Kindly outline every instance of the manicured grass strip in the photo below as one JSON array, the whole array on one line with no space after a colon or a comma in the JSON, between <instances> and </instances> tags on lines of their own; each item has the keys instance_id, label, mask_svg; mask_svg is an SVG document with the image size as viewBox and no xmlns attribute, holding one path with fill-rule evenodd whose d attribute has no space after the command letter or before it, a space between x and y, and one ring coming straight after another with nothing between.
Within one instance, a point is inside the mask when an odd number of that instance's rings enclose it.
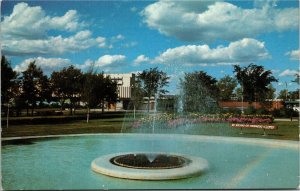
<instances>
[{"instance_id":1,"label":"manicured grass strip","mask_svg":"<svg viewBox=\"0 0 300 191\"><path fill-rule=\"evenodd\" d=\"M66 134L70 134L93 133L120 133L122 126L123 118L115 118L111 119L102 119L92 120L88 123L84 120L78 120L62 124L61 123L57 124L42 124L30 125L26 124L22 125L13 125L8 128L2 127L2 137L8 137L31 136L53 135Z\"/></svg>"},{"instance_id":2,"label":"manicured grass strip","mask_svg":"<svg viewBox=\"0 0 300 191\"><path fill-rule=\"evenodd\" d=\"M41 124L24 124L12 125L8 128L2 125L2 137L11 137L34 136L50 135L73 134L96 133L120 133L123 125L124 118L116 116L114 117L98 119L93 119L88 123L84 120L77 120L69 121L65 123ZM206 123L191 125L190 127L182 129L178 128L170 129L156 129L155 133L179 133L198 135L224 136L235 137L267 138L268 139L295 140L299 140L299 121L277 121L271 124L275 125L279 128L275 130L266 130L267 136L263 136L263 129L247 128L243 129L243 133L241 136L239 128L234 128L230 127L230 123ZM127 130L124 132L133 132L135 131ZM153 133L150 129L148 133Z\"/></svg>"}]
</instances>

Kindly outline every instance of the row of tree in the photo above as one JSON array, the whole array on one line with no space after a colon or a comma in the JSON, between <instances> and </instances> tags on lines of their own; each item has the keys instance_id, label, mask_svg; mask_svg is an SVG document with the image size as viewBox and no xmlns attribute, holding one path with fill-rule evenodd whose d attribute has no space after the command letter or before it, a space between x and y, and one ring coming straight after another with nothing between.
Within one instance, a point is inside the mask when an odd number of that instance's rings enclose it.
<instances>
[{"instance_id":1,"label":"row of tree","mask_svg":"<svg viewBox=\"0 0 300 191\"><path fill-rule=\"evenodd\" d=\"M34 61L30 63L25 71L19 74L11 68L10 64L4 56L1 57L1 96L2 106L7 106L8 109L10 105L14 104L16 108L22 109L27 108L27 115L29 115L30 108L32 116L38 102L46 102L50 103L52 101L60 103L61 109L63 109L67 100L69 101L68 106L72 115L75 110L76 106L80 101L85 102L88 109L101 104L103 110L104 101L111 102L117 102L117 84L108 77L110 76L104 77L104 73L98 74L95 73L92 68L86 73L82 73L80 69L75 68L74 66L70 66L59 71L54 71L49 78L44 74L40 67L37 67ZM6 111L4 108L2 111Z\"/></svg>"},{"instance_id":2,"label":"row of tree","mask_svg":"<svg viewBox=\"0 0 300 191\"><path fill-rule=\"evenodd\" d=\"M105 101L109 103L114 103L118 100L117 84L107 76L106 78L103 73L97 74L92 67L86 73L82 73L80 69L70 66L59 71L54 71L48 78L43 72L34 62L30 63L27 69L23 73L19 74L12 69L6 58L2 55L1 62L1 95L2 105L10 106L13 102L17 108L26 108L29 115L29 108L32 114L38 102L50 102L52 101L59 102L62 110L65 105L66 100L70 100L68 105L71 114L75 111L76 105L81 101L86 104L88 116L91 108L101 105L103 110ZM234 97L245 102L258 102L263 103L268 99L273 99L275 90L270 83L277 81L270 70L265 70L263 66L252 64L245 67L235 65L233 70L235 77L226 76L218 80L202 71L197 71L190 73L185 73L184 78L180 80L181 95L177 96L182 105L182 110L189 111L208 112L213 110L217 107L216 100L230 100ZM148 110L151 97L160 98L168 92L165 88L169 82L169 78L166 73L155 68L150 68L139 73L132 83L132 92L131 103L134 108L139 104L143 103L144 96L148 98ZM279 93L283 98L289 96L299 97L299 92L284 92L288 90L284 90Z\"/></svg>"},{"instance_id":3,"label":"row of tree","mask_svg":"<svg viewBox=\"0 0 300 191\"><path fill-rule=\"evenodd\" d=\"M263 66L252 64L244 67L235 64L233 71L236 77L226 76L218 80L203 71L197 71L190 73L185 73L183 79L180 79L180 87L181 91L177 97L176 103L181 103L181 111L201 112L206 113L215 112L218 108L218 100L225 101L231 100L233 99L250 103L254 102L258 102L266 108L271 106L271 102L268 100L273 100L276 96L275 94L276 90L271 83L279 81L271 74L273 73L269 70L265 70ZM166 93L166 90L162 89L168 84L169 79L165 73L157 70L157 68L143 71L138 77L139 81L139 85L146 94L149 101L151 96L154 97ZM288 97L292 99L298 99L299 95L299 90L287 93L287 90L282 90L277 98L285 100ZM294 82L300 83L296 79Z\"/></svg>"}]
</instances>

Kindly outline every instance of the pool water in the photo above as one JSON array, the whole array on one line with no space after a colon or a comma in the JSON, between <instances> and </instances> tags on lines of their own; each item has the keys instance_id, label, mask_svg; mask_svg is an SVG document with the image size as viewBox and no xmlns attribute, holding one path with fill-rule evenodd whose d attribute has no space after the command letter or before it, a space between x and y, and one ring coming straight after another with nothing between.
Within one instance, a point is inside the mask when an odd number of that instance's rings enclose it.
<instances>
[{"instance_id":1,"label":"pool water","mask_svg":"<svg viewBox=\"0 0 300 191\"><path fill-rule=\"evenodd\" d=\"M2 142L2 187L6 190L31 189L29 190L56 189L296 189L299 184L299 155L298 142L244 138L198 136L192 135L163 135L107 134L93 135L67 136L51 138L29 139L18 144L7 141ZM145 181L122 179L106 176L92 171L91 162L96 158L103 155L121 152L131 152L129 151L170 152L200 157L207 160L209 164L209 169L199 176L185 179L153 181Z\"/></svg>"}]
</instances>

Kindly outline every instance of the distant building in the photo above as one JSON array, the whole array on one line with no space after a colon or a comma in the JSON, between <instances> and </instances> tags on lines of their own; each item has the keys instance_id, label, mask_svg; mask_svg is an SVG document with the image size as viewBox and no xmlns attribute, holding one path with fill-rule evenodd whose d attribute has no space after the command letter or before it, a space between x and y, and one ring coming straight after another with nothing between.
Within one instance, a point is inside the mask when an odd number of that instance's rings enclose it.
<instances>
[{"instance_id":1,"label":"distant building","mask_svg":"<svg viewBox=\"0 0 300 191\"><path fill-rule=\"evenodd\" d=\"M219 101L219 106L224 109L241 109L239 110L245 109L249 107L252 107L258 109L262 108L262 105L258 102L252 102L252 103L237 101ZM284 102L280 100L271 100L269 101L271 105L271 107L268 109L272 110L276 109L280 109L284 107Z\"/></svg>"},{"instance_id":2,"label":"distant building","mask_svg":"<svg viewBox=\"0 0 300 191\"><path fill-rule=\"evenodd\" d=\"M136 77L134 73L126 73L124 74L104 74L104 78L105 77L109 76L111 80L116 82L118 86L118 97L119 101L114 105L110 105L109 108L112 109L126 109L128 105L132 95L132 88L134 84L136 79L135 79Z\"/></svg>"}]
</instances>

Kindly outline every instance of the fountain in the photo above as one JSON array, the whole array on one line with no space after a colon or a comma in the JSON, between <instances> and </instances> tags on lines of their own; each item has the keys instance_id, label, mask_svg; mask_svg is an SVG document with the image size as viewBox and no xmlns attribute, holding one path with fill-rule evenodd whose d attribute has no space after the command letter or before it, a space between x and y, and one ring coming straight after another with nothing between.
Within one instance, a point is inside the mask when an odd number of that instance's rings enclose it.
<instances>
[{"instance_id":1,"label":"fountain","mask_svg":"<svg viewBox=\"0 0 300 191\"><path fill-rule=\"evenodd\" d=\"M146 180L156 180L179 179L186 178L199 175L205 172L208 168L208 162L204 159L200 157L191 156L174 153L158 153L155 151L153 146L154 140L151 140L150 148L151 152L138 152L118 153L102 156L92 161L91 166L92 170L98 173L119 178ZM145 126L138 128L142 129L142 133L149 133L153 135L157 133L156 129L165 129L166 122L167 118L163 119L164 123L157 123L162 120L160 112L159 114L157 108L158 104L158 93L155 93L154 100L154 108L152 112L142 112L137 119L135 112L133 118L124 120L128 122L129 120L129 124L123 123L122 133L128 125L132 134L137 129L131 129L141 120L146 118L149 120ZM180 98L177 104L180 104L179 111L182 115L182 101ZM170 131L168 132L175 133Z\"/></svg>"},{"instance_id":2,"label":"fountain","mask_svg":"<svg viewBox=\"0 0 300 191\"><path fill-rule=\"evenodd\" d=\"M107 155L100 157L96 159L92 162L92 169L96 172L115 177L120 178L142 180L160 180L177 179L186 178L201 174L207 169L208 165L207 161L201 158L197 157L186 156L178 154L170 153L151 153L130 152L126 153L120 153Z\"/></svg>"},{"instance_id":3,"label":"fountain","mask_svg":"<svg viewBox=\"0 0 300 191\"><path fill-rule=\"evenodd\" d=\"M246 189L294 189L298 187L299 181L299 141L278 140L240 137L212 136L204 135L207 129L218 124L205 122L194 113L185 112L184 96L178 96L178 106L169 111L159 101L152 111L148 112L127 113L124 119L122 133L112 134L105 133L101 134L70 135L66 136L59 135L55 136L23 138L7 138L2 140L1 159L2 185L5 190L36 190L115 189ZM220 132L220 136L227 132Z\"/></svg>"},{"instance_id":4,"label":"fountain","mask_svg":"<svg viewBox=\"0 0 300 191\"><path fill-rule=\"evenodd\" d=\"M296 189L299 183L299 141L290 141L254 138L212 136L179 134L146 134L140 133L108 134L100 134L59 136L52 136L41 138L27 138L3 139L1 153L2 185L4 190L74 190L79 189L84 190L103 189L218 189L288 189ZM150 180L116 178L91 170L91 161L97 162L98 156L107 156L105 162L109 165L107 173L111 173L113 169L124 169L129 172L140 172L138 176L147 175L143 172L148 172L147 176L154 178L156 174L167 175L166 171L171 171L178 176L186 164L191 165L184 168L194 168L190 161L195 159L190 156L203 160L197 161L193 164L205 164L205 159L209 164L209 168L205 168L201 171L185 178L180 178L170 181L168 177ZM150 164L142 154L149 153L157 155L163 153L172 158L163 158L171 167L153 160L161 169L152 169L148 168ZM140 168L140 165L126 162L128 157L135 158L140 157L144 167ZM172 156L181 156L173 159ZM172 165L169 161L175 161ZM127 175L133 175L126 172ZM105 168L99 170L104 171Z\"/></svg>"}]
</instances>

